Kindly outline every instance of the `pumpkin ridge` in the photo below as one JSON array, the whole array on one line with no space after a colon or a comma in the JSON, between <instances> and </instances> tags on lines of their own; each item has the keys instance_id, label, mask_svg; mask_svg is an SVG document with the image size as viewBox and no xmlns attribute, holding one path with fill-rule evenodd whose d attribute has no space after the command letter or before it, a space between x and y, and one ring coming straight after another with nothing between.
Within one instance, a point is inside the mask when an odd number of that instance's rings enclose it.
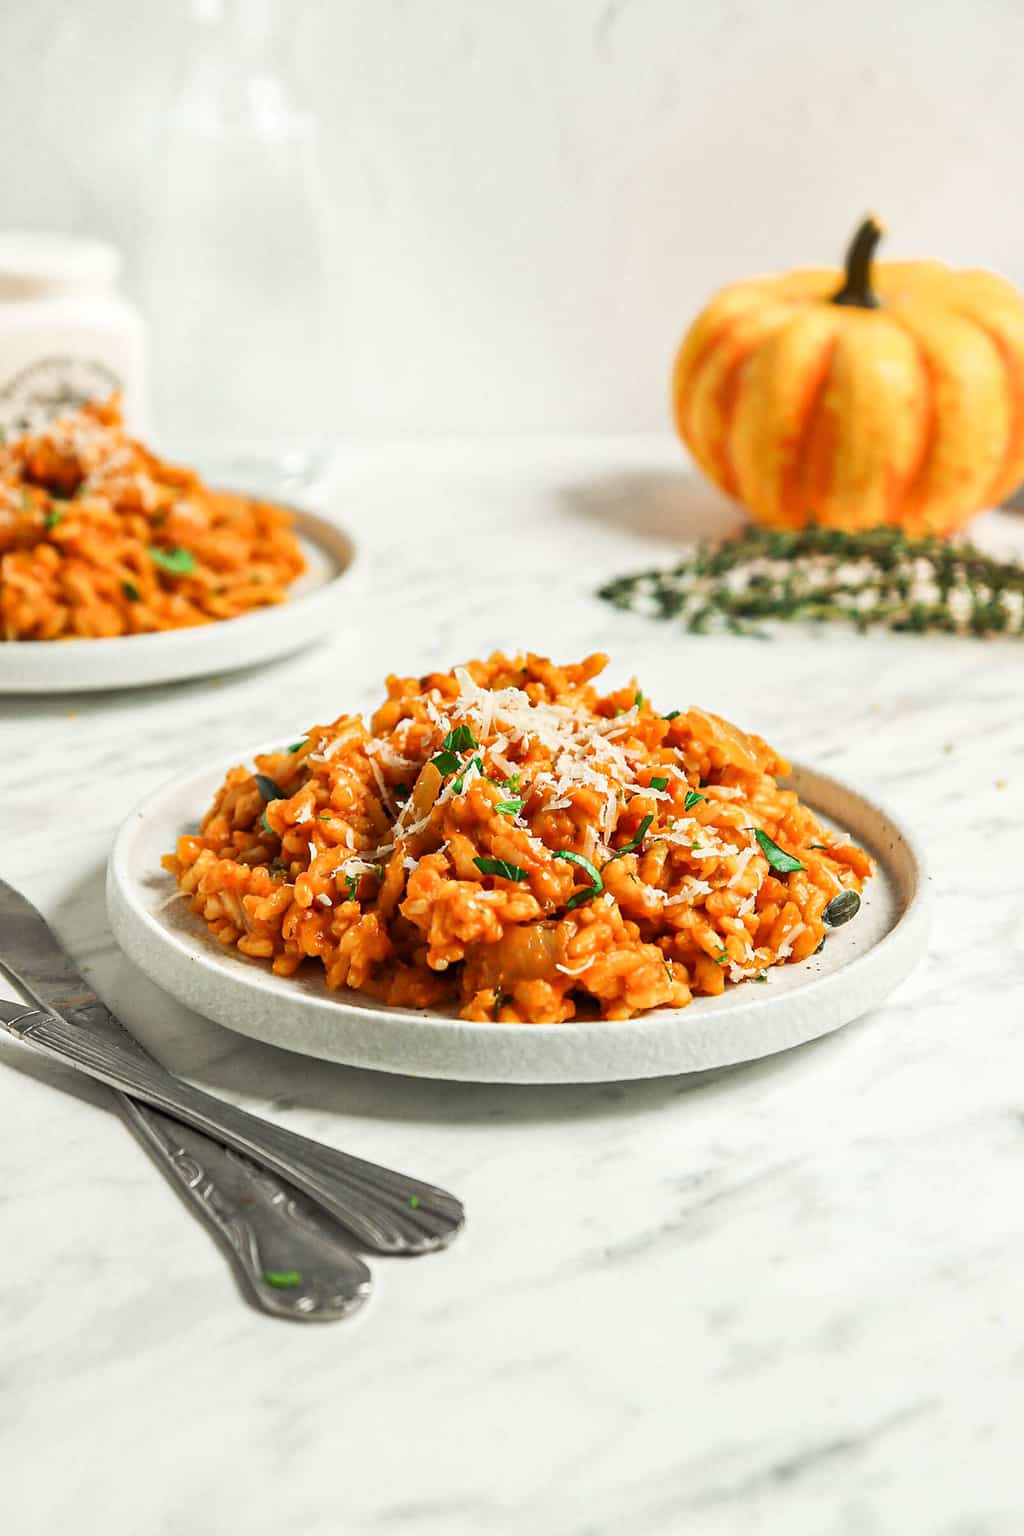
<instances>
[{"instance_id":1,"label":"pumpkin ridge","mask_svg":"<svg viewBox=\"0 0 1024 1536\"><path fill-rule=\"evenodd\" d=\"M751 348L736 360L723 383L721 393L722 409L727 425L721 444L720 467L723 473L723 488L734 498L739 499L742 493L731 442L744 373L756 348Z\"/></svg>"},{"instance_id":2,"label":"pumpkin ridge","mask_svg":"<svg viewBox=\"0 0 1024 1536\"><path fill-rule=\"evenodd\" d=\"M695 386L706 363L745 318L745 311L728 313L706 338L700 348L689 361L684 375L679 370L679 365L682 361L682 352L678 357L673 379L674 412L679 432L685 442L690 442L693 430L692 423L693 404L696 393ZM752 343L751 350L759 343Z\"/></svg>"},{"instance_id":3,"label":"pumpkin ridge","mask_svg":"<svg viewBox=\"0 0 1024 1536\"><path fill-rule=\"evenodd\" d=\"M671 391L673 413L680 435L688 442L692 429L692 413L696 382L708 359L718 348L745 313L745 309L727 309L707 333L694 353L688 356L689 337L677 353L672 370ZM726 298L734 289L724 288L712 299L709 310ZM737 289L745 285L735 285ZM697 325L704 320L703 315Z\"/></svg>"},{"instance_id":4,"label":"pumpkin ridge","mask_svg":"<svg viewBox=\"0 0 1024 1536\"><path fill-rule=\"evenodd\" d=\"M786 302L783 315L779 316L769 331L760 330L749 313L733 316L716 331L718 346L702 348L703 362L699 367L691 367L684 388L685 430L682 435L697 463L725 493L735 498L740 497L739 480L728 444L743 370L769 338L788 325L795 307ZM705 419L709 402L719 423L719 430L709 430L709 422L695 414L703 396ZM733 354L724 360L717 380L710 384L705 376L720 360L719 354Z\"/></svg>"},{"instance_id":5,"label":"pumpkin ridge","mask_svg":"<svg viewBox=\"0 0 1024 1536\"><path fill-rule=\"evenodd\" d=\"M796 448L791 461L780 478L779 505L784 508L790 505L796 497L806 506L810 489L807 484L808 458L815 428L821 413L830 381L832 367L838 345L838 333L834 331L824 345L818 368L818 376L812 387L807 406L795 434ZM815 521L816 509L812 507L809 514L810 521ZM815 488L819 493L824 487L819 486Z\"/></svg>"},{"instance_id":6,"label":"pumpkin ridge","mask_svg":"<svg viewBox=\"0 0 1024 1536\"><path fill-rule=\"evenodd\" d=\"M957 304L948 304L947 308L979 329L994 345L1004 366L1008 396L1012 402L1012 419L1006 449L998 470L987 489L984 505L996 502L1013 489L1017 478L1004 492L1001 488L1009 466L1024 453L1024 388L1018 381L1018 371L1011 362L1009 350L1001 333L988 325L971 311Z\"/></svg>"},{"instance_id":7,"label":"pumpkin ridge","mask_svg":"<svg viewBox=\"0 0 1024 1536\"><path fill-rule=\"evenodd\" d=\"M907 477L900 500L889 509L888 519L890 523L899 526L906 515L912 511L919 496L921 484L925 478L933 456L936 439L935 425L936 417L936 395L935 370L929 353L914 328L904 325L900 328L909 336L917 352L927 393L923 405L923 422L921 436L921 451L918 463L912 475ZM898 319L898 311L889 310L890 316Z\"/></svg>"}]
</instances>

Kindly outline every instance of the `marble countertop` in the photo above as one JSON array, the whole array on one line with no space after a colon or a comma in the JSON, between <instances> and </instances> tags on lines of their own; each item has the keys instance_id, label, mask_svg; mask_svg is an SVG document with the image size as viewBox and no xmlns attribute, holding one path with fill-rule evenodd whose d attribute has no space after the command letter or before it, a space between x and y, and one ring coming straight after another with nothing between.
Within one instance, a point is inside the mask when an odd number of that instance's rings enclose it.
<instances>
[{"instance_id":1,"label":"marble countertop","mask_svg":"<svg viewBox=\"0 0 1024 1536\"><path fill-rule=\"evenodd\" d=\"M0 700L0 869L44 910L104 996L165 1063L215 1092L298 1129L449 1186L467 1202L468 1229L447 1253L417 1261L375 1261L375 1297L353 1322L305 1329L268 1320L244 1306L224 1260L124 1130L105 1093L0 1040L0 1501L11 1536L103 1531L105 1536L387 1536L519 1536L706 1536L1016 1536L1024 1527L1019 1441L1024 1414L1024 1032L1024 650L1018 643L791 633L773 641L695 637L608 609L591 595L602 578L669 559L685 537L723 523L723 506L683 474L671 444L633 442L512 444L348 452L331 503L362 545L369 570L330 643L263 669L167 688L93 696ZM937 901L929 957L881 1010L834 1036L759 1064L701 1076L618 1085L531 1089L414 1081L315 1063L233 1036L162 997L113 947L103 908L103 867L116 826L134 801L179 770L377 698L386 671L421 672L499 647L523 646L567 659L601 648L666 708L701 702L885 800L917 827L930 852ZM1024 520L991 514L978 532L991 545L1024 547Z\"/></svg>"}]
</instances>

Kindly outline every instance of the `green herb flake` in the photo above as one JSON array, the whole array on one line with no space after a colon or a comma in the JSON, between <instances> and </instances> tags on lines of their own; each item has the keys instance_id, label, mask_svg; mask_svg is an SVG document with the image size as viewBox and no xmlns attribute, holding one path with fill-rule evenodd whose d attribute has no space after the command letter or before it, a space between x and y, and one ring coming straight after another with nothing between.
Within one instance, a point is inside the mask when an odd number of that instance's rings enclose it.
<instances>
[{"instance_id":1,"label":"green herb flake","mask_svg":"<svg viewBox=\"0 0 1024 1536\"><path fill-rule=\"evenodd\" d=\"M516 798L497 802L494 807L495 812L499 814L513 816L517 814L523 808L524 800Z\"/></svg>"},{"instance_id":2,"label":"green herb flake","mask_svg":"<svg viewBox=\"0 0 1024 1536\"><path fill-rule=\"evenodd\" d=\"M264 1270L262 1278L267 1284L276 1289L294 1289L302 1284L302 1274L299 1270L279 1271Z\"/></svg>"},{"instance_id":3,"label":"green herb flake","mask_svg":"<svg viewBox=\"0 0 1024 1536\"><path fill-rule=\"evenodd\" d=\"M706 797L702 794L692 789L688 791L684 801L684 811L690 811L696 804L706 801Z\"/></svg>"},{"instance_id":4,"label":"green herb flake","mask_svg":"<svg viewBox=\"0 0 1024 1536\"><path fill-rule=\"evenodd\" d=\"M608 864L625 855L636 851L642 843L654 819L653 815L648 814L642 820L633 838L611 856L607 862Z\"/></svg>"},{"instance_id":5,"label":"green herb flake","mask_svg":"<svg viewBox=\"0 0 1024 1536\"><path fill-rule=\"evenodd\" d=\"M461 765L461 760L454 751L444 750L434 756L431 760L432 765L436 767L443 777L457 771Z\"/></svg>"},{"instance_id":6,"label":"green herb flake","mask_svg":"<svg viewBox=\"0 0 1024 1536\"><path fill-rule=\"evenodd\" d=\"M681 713L681 711L677 709L670 712L663 717L666 722L670 722L677 718Z\"/></svg>"},{"instance_id":7,"label":"green herb flake","mask_svg":"<svg viewBox=\"0 0 1024 1536\"><path fill-rule=\"evenodd\" d=\"M148 552L154 564L172 575L188 575L194 571L196 563L195 556L191 551L179 546L168 550L149 545Z\"/></svg>"},{"instance_id":8,"label":"green herb flake","mask_svg":"<svg viewBox=\"0 0 1024 1536\"><path fill-rule=\"evenodd\" d=\"M652 777L650 781L650 788L660 791L665 790L668 784L668 777Z\"/></svg>"},{"instance_id":9,"label":"green herb flake","mask_svg":"<svg viewBox=\"0 0 1024 1536\"><path fill-rule=\"evenodd\" d=\"M450 751L467 751L479 745L468 725L462 724L455 728L446 735L442 742L442 749Z\"/></svg>"},{"instance_id":10,"label":"green herb flake","mask_svg":"<svg viewBox=\"0 0 1024 1536\"><path fill-rule=\"evenodd\" d=\"M453 781L452 788L454 794L458 795L462 793L465 777L470 767L475 766L482 773L483 765L481 757L477 755L464 765L457 779Z\"/></svg>"},{"instance_id":11,"label":"green herb flake","mask_svg":"<svg viewBox=\"0 0 1024 1536\"><path fill-rule=\"evenodd\" d=\"M759 828L754 828L754 834L758 843L770 866L780 873L790 873L806 869L801 861L781 848L769 835Z\"/></svg>"},{"instance_id":12,"label":"green herb flake","mask_svg":"<svg viewBox=\"0 0 1024 1536\"><path fill-rule=\"evenodd\" d=\"M807 847L812 850L831 851L828 845L817 843L811 843Z\"/></svg>"},{"instance_id":13,"label":"green herb flake","mask_svg":"<svg viewBox=\"0 0 1024 1536\"><path fill-rule=\"evenodd\" d=\"M418 1196L414 1194L408 1198L408 1204L411 1209L418 1209L420 1205L420 1200Z\"/></svg>"},{"instance_id":14,"label":"green herb flake","mask_svg":"<svg viewBox=\"0 0 1024 1536\"><path fill-rule=\"evenodd\" d=\"M304 738L290 745L287 749L289 754L294 754L300 751L307 743L307 738Z\"/></svg>"},{"instance_id":15,"label":"green herb flake","mask_svg":"<svg viewBox=\"0 0 1024 1536\"><path fill-rule=\"evenodd\" d=\"M717 956L712 957L719 966L725 965L728 959L727 951L723 948Z\"/></svg>"},{"instance_id":16,"label":"green herb flake","mask_svg":"<svg viewBox=\"0 0 1024 1536\"><path fill-rule=\"evenodd\" d=\"M567 910L572 910L596 897L604 891L604 884L602 875L595 865L583 855L567 850L560 850L553 853L553 858L573 863L584 871L590 882L590 887L573 895L567 903Z\"/></svg>"},{"instance_id":17,"label":"green herb flake","mask_svg":"<svg viewBox=\"0 0 1024 1536\"><path fill-rule=\"evenodd\" d=\"M642 691L637 691L634 697L634 707L639 709L642 708L645 701Z\"/></svg>"},{"instance_id":18,"label":"green herb flake","mask_svg":"<svg viewBox=\"0 0 1024 1536\"><path fill-rule=\"evenodd\" d=\"M47 512L44 521L46 530L51 530L57 526L61 522L65 515L64 509L54 509Z\"/></svg>"},{"instance_id":19,"label":"green herb flake","mask_svg":"<svg viewBox=\"0 0 1024 1536\"><path fill-rule=\"evenodd\" d=\"M344 877L346 885L346 899L353 902L356 898L356 893L358 882L358 877L352 874L348 874Z\"/></svg>"},{"instance_id":20,"label":"green herb flake","mask_svg":"<svg viewBox=\"0 0 1024 1536\"><path fill-rule=\"evenodd\" d=\"M122 590L123 594L129 601L134 602L140 601L140 593L138 588L132 581L126 580L122 582Z\"/></svg>"},{"instance_id":21,"label":"green herb flake","mask_svg":"<svg viewBox=\"0 0 1024 1536\"><path fill-rule=\"evenodd\" d=\"M766 983L768 980L768 970L761 970L753 979L759 983Z\"/></svg>"},{"instance_id":22,"label":"green herb flake","mask_svg":"<svg viewBox=\"0 0 1024 1536\"><path fill-rule=\"evenodd\" d=\"M254 774L256 785L264 801L268 802L286 798L279 787L273 779L261 773Z\"/></svg>"},{"instance_id":23,"label":"green herb flake","mask_svg":"<svg viewBox=\"0 0 1024 1536\"><path fill-rule=\"evenodd\" d=\"M260 825L265 832L271 836L277 836L267 820L265 809L260 818Z\"/></svg>"},{"instance_id":24,"label":"green herb flake","mask_svg":"<svg viewBox=\"0 0 1024 1536\"><path fill-rule=\"evenodd\" d=\"M517 771L502 783L501 787L509 791L514 795L518 792L521 776L520 772Z\"/></svg>"},{"instance_id":25,"label":"green herb flake","mask_svg":"<svg viewBox=\"0 0 1024 1536\"><path fill-rule=\"evenodd\" d=\"M506 879L516 883L520 883L529 879L528 872L517 865L501 859L477 856L473 861L483 874L490 875Z\"/></svg>"}]
</instances>

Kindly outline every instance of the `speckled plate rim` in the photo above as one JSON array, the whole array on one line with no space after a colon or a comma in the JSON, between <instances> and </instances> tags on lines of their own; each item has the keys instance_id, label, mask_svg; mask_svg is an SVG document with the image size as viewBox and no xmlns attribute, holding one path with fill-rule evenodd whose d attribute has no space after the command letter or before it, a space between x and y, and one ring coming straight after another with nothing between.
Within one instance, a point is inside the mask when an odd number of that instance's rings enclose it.
<instances>
[{"instance_id":1,"label":"speckled plate rim","mask_svg":"<svg viewBox=\"0 0 1024 1536\"><path fill-rule=\"evenodd\" d=\"M332 994L318 977L282 979L261 964L222 950L178 898L170 876L159 871L159 856L196 822L230 765L253 757L242 753L159 789L132 812L118 834L108 867L107 898L113 933L124 952L148 977L189 1008L244 1035L300 1053L353 1066L424 1077L527 1084L626 1080L698 1071L771 1055L831 1032L876 1007L913 967L926 946L930 902L923 858L912 836L889 812L843 784L809 768L797 767L787 782L822 816L872 848L880 866L857 919L830 935L820 957L772 971L767 983L730 987L722 998L700 998L684 1010L660 1010L626 1021L540 1025L475 1024L425 1011L386 1008L350 993Z\"/></svg>"},{"instance_id":2,"label":"speckled plate rim","mask_svg":"<svg viewBox=\"0 0 1024 1536\"><path fill-rule=\"evenodd\" d=\"M311 569L295 582L288 602L233 619L186 629L108 639L0 642L0 695L83 692L164 684L255 665L292 653L329 632L336 625L340 602L350 597L353 575L357 568L354 540L339 525L309 510L290 506Z\"/></svg>"}]
</instances>

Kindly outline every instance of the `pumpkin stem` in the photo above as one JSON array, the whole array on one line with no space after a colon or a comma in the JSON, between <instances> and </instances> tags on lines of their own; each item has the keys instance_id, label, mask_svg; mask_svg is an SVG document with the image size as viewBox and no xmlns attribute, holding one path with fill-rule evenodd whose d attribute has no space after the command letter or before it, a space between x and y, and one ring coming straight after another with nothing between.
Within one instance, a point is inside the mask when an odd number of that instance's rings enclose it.
<instances>
[{"instance_id":1,"label":"pumpkin stem","mask_svg":"<svg viewBox=\"0 0 1024 1536\"><path fill-rule=\"evenodd\" d=\"M859 227L848 249L845 264L845 282L830 302L839 305L872 308L879 308L879 300L871 286L871 265L877 245L884 231L884 226L873 216L868 216Z\"/></svg>"}]
</instances>

